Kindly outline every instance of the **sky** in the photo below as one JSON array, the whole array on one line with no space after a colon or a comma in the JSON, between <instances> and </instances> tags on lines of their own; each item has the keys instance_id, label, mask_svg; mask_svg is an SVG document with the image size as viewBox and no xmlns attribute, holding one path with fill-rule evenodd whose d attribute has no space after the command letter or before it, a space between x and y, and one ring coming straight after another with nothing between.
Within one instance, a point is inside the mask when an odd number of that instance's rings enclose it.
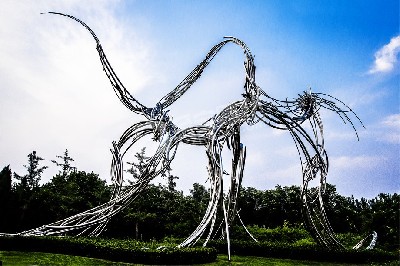
<instances>
[{"instance_id":1,"label":"sky","mask_svg":"<svg viewBox=\"0 0 400 266\"><path fill-rule=\"evenodd\" d=\"M125 87L145 106L155 106L159 99L173 89L205 56L210 48L222 40L224 36L234 36L244 41L255 56L256 82L269 95L278 99L294 98L311 87L313 91L332 95L343 101L357 113L366 128L354 120L359 139L352 128L332 112L322 111L326 144L330 165L327 182L335 185L339 193L346 196L372 198L381 193L400 193L400 158L399 61L400 43L399 20L399 1L393 1L232 1L100 1L26 1L1 0L0 8L0 168L10 165L13 172L24 175L28 154L34 150L43 158L42 165L50 166L43 174L41 183L47 183L60 169L50 162L67 149L78 170L96 173L110 183L111 145L129 126L144 119L125 108L115 95L102 69L97 53L95 43L88 32L76 22L61 16L42 14L50 11L66 13L78 17L91 27L100 39L108 59ZM242 98L244 79L243 54L239 48L232 45L224 48L204 72L202 78L182 97L170 107L170 115L177 126L184 127L200 124L220 111L225 106ZM263 190L280 186L301 185L302 179L300 165L294 144L288 133L257 124L253 127L242 126L242 141L247 148L247 157L243 185ZM172 174L178 176L177 189L188 193L194 182L208 186L206 166L207 160L204 148L181 145L172 166ZM133 154L146 145L149 156L156 145L149 139L135 145L127 161L134 161ZM230 156L228 151L224 151L224 159L229 164ZM153 182L166 182L162 177Z\"/></svg>"}]
</instances>

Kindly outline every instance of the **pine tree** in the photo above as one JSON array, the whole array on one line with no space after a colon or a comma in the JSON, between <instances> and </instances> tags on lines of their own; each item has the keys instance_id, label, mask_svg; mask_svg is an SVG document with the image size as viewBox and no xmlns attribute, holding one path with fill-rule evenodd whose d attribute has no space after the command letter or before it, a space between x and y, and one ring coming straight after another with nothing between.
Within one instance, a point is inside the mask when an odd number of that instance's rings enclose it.
<instances>
[{"instance_id":1,"label":"pine tree","mask_svg":"<svg viewBox=\"0 0 400 266\"><path fill-rule=\"evenodd\" d=\"M72 161L73 163L74 159L70 157L68 153L68 149L66 149L63 156L59 155L55 156L58 158L62 159L62 161L64 162L60 163L55 160L51 160L51 162L52 162L57 165L57 166L62 168L62 173L60 170L60 172L64 177L68 175L68 174L72 172L76 172L76 167L71 166L70 162Z\"/></svg>"},{"instance_id":2,"label":"pine tree","mask_svg":"<svg viewBox=\"0 0 400 266\"><path fill-rule=\"evenodd\" d=\"M12 173L9 165L4 167L0 174L0 216L5 218L0 219L0 232L4 232L9 231L12 227L12 218L11 220L12 214L13 203L12 186Z\"/></svg>"},{"instance_id":3,"label":"pine tree","mask_svg":"<svg viewBox=\"0 0 400 266\"><path fill-rule=\"evenodd\" d=\"M35 193L39 191L39 184L43 171L49 167L47 166L39 166L41 160L45 160L37 155L36 151L31 152L33 153L28 154L28 165L24 165L28 173L22 176L14 172L14 178L20 181L19 183L15 185L15 189L17 200L19 207L19 212L18 216L20 217L18 223L17 227L24 228L29 222L25 220L25 215L29 209L33 196L34 198Z\"/></svg>"},{"instance_id":4,"label":"pine tree","mask_svg":"<svg viewBox=\"0 0 400 266\"><path fill-rule=\"evenodd\" d=\"M49 167L47 166L43 166L39 167L39 165L40 161L44 160L43 158L39 157L36 153L36 151L31 152L33 153L28 154L28 165L23 165L27 170L27 174L26 174L22 176L15 173L14 172L14 177L18 180L20 181L19 187L23 188L22 189L30 191L40 186L39 185L39 184L43 171Z\"/></svg>"},{"instance_id":5,"label":"pine tree","mask_svg":"<svg viewBox=\"0 0 400 266\"><path fill-rule=\"evenodd\" d=\"M144 173L145 169L146 163L149 158L145 156L146 147L143 147L140 152L136 153L135 155L137 162L127 162L127 164L131 165L131 167L125 171L133 175L134 180L136 180Z\"/></svg>"}]
</instances>

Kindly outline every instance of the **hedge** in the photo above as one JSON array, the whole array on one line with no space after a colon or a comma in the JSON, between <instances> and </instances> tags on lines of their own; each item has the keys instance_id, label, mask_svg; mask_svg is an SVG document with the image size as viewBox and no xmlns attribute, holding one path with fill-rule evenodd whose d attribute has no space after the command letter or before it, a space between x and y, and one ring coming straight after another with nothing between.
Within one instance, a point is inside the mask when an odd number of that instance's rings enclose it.
<instances>
[{"instance_id":1,"label":"hedge","mask_svg":"<svg viewBox=\"0 0 400 266\"><path fill-rule=\"evenodd\" d=\"M361 263L384 262L398 260L399 254L376 249L370 250L355 250L351 249L335 250L330 250L324 249L313 243L308 242L302 243L299 241L292 244L281 242L265 242L243 241L231 240L231 255L269 257L303 260L318 261L345 263ZM227 253L227 245L225 241L210 241L209 246L215 248L220 253Z\"/></svg>"},{"instance_id":2,"label":"hedge","mask_svg":"<svg viewBox=\"0 0 400 266\"><path fill-rule=\"evenodd\" d=\"M247 226L247 230L259 241L272 242L279 242L292 243L302 239L311 238L311 236L307 230L303 228L298 227L294 227L282 226L274 228L263 228L256 225ZM246 232L242 226L234 226L232 231L231 238L234 239L248 240L251 241L251 239L247 232Z\"/></svg>"},{"instance_id":3,"label":"hedge","mask_svg":"<svg viewBox=\"0 0 400 266\"><path fill-rule=\"evenodd\" d=\"M14 236L10 237L0 236L0 250L7 250L56 253L97 258L121 262L148 264L196 264L214 262L217 258L217 253L214 248L206 247L181 248L171 245L152 242L141 242L133 240L123 240L95 238L73 237L26 237Z\"/></svg>"},{"instance_id":4,"label":"hedge","mask_svg":"<svg viewBox=\"0 0 400 266\"><path fill-rule=\"evenodd\" d=\"M217 257L217 253L227 254L227 245L225 241L210 241L207 247L177 248L175 244L170 243L142 242L134 240L128 240L79 237L22 237L18 236L10 237L0 236L0 250L10 250L38 252L46 252L99 258L114 261L147 264L198 264L216 261ZM298 241L294 243L274 242L265 242L243 241L231 240L231 255L270 257L302 260L336 262L343 263L380 263L398 260L399 254L376 249L370 250L354 250L350 249L338 250L328 250L321 248L313 242L305 241Z\"/></svg>"}]
</instances>

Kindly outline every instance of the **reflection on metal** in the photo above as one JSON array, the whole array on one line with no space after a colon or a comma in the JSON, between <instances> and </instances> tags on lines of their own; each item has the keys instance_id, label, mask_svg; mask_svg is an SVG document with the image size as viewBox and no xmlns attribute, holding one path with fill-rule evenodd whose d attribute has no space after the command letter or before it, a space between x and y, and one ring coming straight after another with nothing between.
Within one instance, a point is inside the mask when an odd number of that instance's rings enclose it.
<instances>
[{"instance_id":1,"label":"reflection on metal","mask_svg":"<svg viewBox=\"0 0 400 266\"><path fill-rule=\"evenodd\" d=\"M377 239L378 236L376 232L374 230L372 233L367 236L354 246L353 249L358 249L363 246L364 242L370 237L372 237L372 239L370 243L366 249L373 249L375 246Z\"/></svg>"},{"instance_id":2,"label":"reflection on metal","mask_svg":"<svg viewBox=\"0 0 400 266\"><path fill-rule=\"evenodd\" d=\"M194 245L203 235L206 239L205 246L215 231L218 207L222 208L223 229L230 256L230 245L229 228L237 214L237 202L245 165L246 149L240 140L240 129L243 124L253 125L263 123L275 129L287 131L291 136L297 148L303 173L302 200L309 227L318 243L329 248L343 248L335 236L327 218L322 201L328 169L328 157L324 147L323 126L319 111L323 108L334 112L341 117L344 123L348 123L356 130L349 116L354 117L361 122L352 110L341 101L329 95L307 91L300 95L297 99L280 101L271 97L256 84L254 58L245 43L235 37L226 37L211 49L201 63L195 67L183 81L169 93L160 99L153 108L145 106L132 96L119 79L110 64L95 33L82 21L72 16L51 11L50 13L68 17L80 23L90 32L95 41L102 66L118 98L129 110L144 117L143 121L134 124L123 133L119 140L113 143L111 173L114 189L112 197L109 202L92 209L57 222L19 233L18 235L61 235L73 230L78 235L98 235L103 231L111 217L126 207L144 191L152 179L168 170L180 144L204 146L208 159L208 172L210 183L210 199L203 218L193 233L178 246L182 247ZM169 117L167 108L185 93L200 77L204 70L222 48L228 44L237 45L244 53L244 70L245 78L243 98L231 104L202 124L185 128L181 128L173 123ZM158 148L148 160L136 183L128 189L123 187L123 158L132 145L147 135L152 135L154 141L158 142ZM232 164L229 193L223 195L223 183L226 172L223 166L221 153L226 146L232 153ZM319 190L309 190L309 181L319 179ZM309 123L305 128L304 123Z\"/></svg>"}]
</instances>

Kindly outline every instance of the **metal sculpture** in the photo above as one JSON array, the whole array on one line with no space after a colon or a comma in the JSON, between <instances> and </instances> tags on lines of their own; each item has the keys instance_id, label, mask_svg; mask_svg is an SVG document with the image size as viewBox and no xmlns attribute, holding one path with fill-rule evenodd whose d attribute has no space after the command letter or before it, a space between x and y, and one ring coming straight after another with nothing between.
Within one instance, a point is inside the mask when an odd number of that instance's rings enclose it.
<instances>
[{"instance_id":1,"label":"metal sculpture","mask_svg":"<svg viewBox=\"0 0 400 266\"><path fill-rule=\"evenodd\" d=\"M194 245L208 230L204 244L205 246L215 230L218 206L222 208L224 227L224 233L228 247L228 253L230 257L230 245L229 228L236 216L240 218L237 212L237 205L246 157L246 149L240 140L240 129L243 124L253 125L261 122L275 129L288 131L296 145L302 169L303 181L301 196L305 216L310 229L317 242L326 247L335 249L343 247L336 238L329 224L322 201L328 170L328 157L324 147L323 126L319 111L322 107L340 115L344 123L349 123L357 133L349 115L354 116L361 124L361 121L349 107L334 97L321 93L305 92L296 99L280 101L271 97L256 84L254 58L245 43L235 37L226 37L209 51L206 56L178 86L158 101L153 108L145 106L129 93L112 68L95 33L82 21L70 15L53 12L49 13L71 18L86 28L94 38L102 66L118 98L129 110L144 117L143 121L134 124L123 133L119 140L113 143L112 153L111 174L114 190L111 198L107 203L57 222L19 233L16 235L62 235L73 230L78 235L84 234L96 236L102 232L110 219L143 193L151 180L168 170L180 144L203 146L208 157L208 177L210 181L210 199L202 220L192 234L178 246L182 247ZM245 80L243 98L229 105L220 112L200 125L184 128L174 124L169 117L167 108L183 95L200 77L205 69L223 47L230 43L240 46L244 53ZM154 154L146 161L146 165L135 183L127 188L123 186L123 158L127 151L140 139L151 134L154 141L158 142L158 147ZM232 164L229 193L223 196L223 183L226 172L223 166L221 152L226 147L232 151ZM319 177L319 187L316 191L309 188L309 182ZM307 121L312 129L310 134L302 125Z\"/></svg>"},{"instance_id":2,"label":"metal sculpture","mask_svg":"<svg viewBox=\"0 0 400 266\"><path fill-rule=\"evenodd\" d=\"M370 244L366 247L367 251L369 249L373 249L375 247L377 239L377 234L374 230L371 234L369 234L355 245L353 248L354 249L358 249L362 247L364 243L368 238L372 237Z\"/></svg>"}]
</instances>

